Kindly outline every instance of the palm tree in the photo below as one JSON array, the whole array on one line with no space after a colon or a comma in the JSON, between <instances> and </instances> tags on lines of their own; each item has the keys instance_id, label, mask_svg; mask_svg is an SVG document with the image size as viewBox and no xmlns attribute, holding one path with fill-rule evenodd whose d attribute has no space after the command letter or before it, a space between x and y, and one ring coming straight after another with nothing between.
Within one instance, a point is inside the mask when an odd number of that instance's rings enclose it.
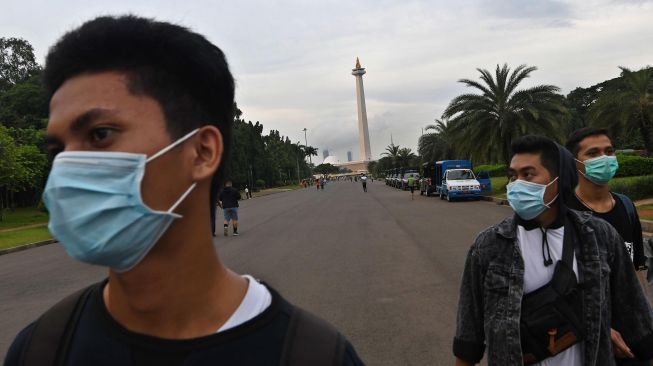
<instances>
[{"instance_id":1,"label":"palm tree","mask_svg":"<svg viewBox=\"0 0 653 366\"><path fill-rule=\"evenodd\" d=\"M318 156L318 149L314 147L310 146L303 146L302 144L302 147L304 154L305 157L309 157L309 161L311 162L312 165L312 161L311 156Z\"/></svg>"},{"instance_id":2,"label":"palm tree","mask_svg":"<svg viewBox=\"0 0 653 366\"><path fill-rule=\"evenodd\" d=\"M526 89L518 89L519 84L538 68L532 66L520 65L512 71L505 63L502 68L497 64L494 76L486 69L478 69L483 83L468 79L462 79L458 81L479 90L481 94L463 94L453 99L444 111L442 118L449 119L451 126L451 137L449 141L455 147L458 154L483 162L494 161L509 162L511 140L526 134L544 134L558 140L562 139L559 126L570 114L564 103L564 97L558 94L559 88L552 85L540 85Z\"/></svg>"},{"instance_id":3,"label":"palm tree","mask_svg":"<svg viewBox=\"0 0 653 366\"><path fill-rule=\"evenodd\" d=\"M446 159L453 158L455 154L450 143L450 125L436 118L435 124L427 125L424 130L430 131L431 130L436 131L422 135L418 141L418 152L424 162L431 162Z\"/></svg>"},{"instance_id":4,"label":"palm tree","mask_svg":"<svg viewBox=\"0 0 653 366\"><path fill-rule=\"evenodd\" d=\"M380 155L383 155L391 159L393 167L397 167L399 151L400 150L400 146L398 145L394 145L394 143L392 143L386 147L385 151Z\"/></svg>"},{"instance_id":5,"label":"palm tree","mask_svg":"<svg viewBox=\"0 0 653 366\"><path fill-rule=\"evenodd\" d=\"M417 158L417 157L412 151L410 148L402 148L398 150L397 157L397 162L400 168L401 167L409 167L413 165L413 160Z\"/></svg>"},{"instance_id":6,"label":"palm tree","mask_svg":"<svg viewBox=\"0 0 653 366\"><path fill-rule=\"evenodd\" d=\"M622 71L621 76L625 87L612 91L606 91L600 94L598 99L590 109L588 115L591 125L610 128L614 133L629 130L638 130L641 136L648 155L653 154L653 138L651 134L653 130L653 68L647 68L636 71L623 67L619 67Z\"/></svg>"}]
</instances>

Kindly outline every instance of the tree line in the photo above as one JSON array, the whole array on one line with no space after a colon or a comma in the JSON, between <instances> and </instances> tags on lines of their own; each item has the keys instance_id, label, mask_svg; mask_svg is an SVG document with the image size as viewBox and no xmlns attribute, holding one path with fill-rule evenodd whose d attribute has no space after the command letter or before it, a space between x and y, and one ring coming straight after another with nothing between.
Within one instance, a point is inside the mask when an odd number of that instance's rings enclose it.
<instances>
[{"instance_id":1,"label":"tree line","mask_svg":"<svg viewBox=\"0 0 653 366\"><path fill-rule=\"evenodd\" d=\"M26 40L17 38L0 38L0 220L6 209L40 204L42 193L51 165L44 143L45 130L48 118L48 100L41 83L42 68L35 60L33 47ZM236 187L255 189L286 185L311 176L311 167L304 158L318 155L318 148L302 145L298 142L293 142L275 129L264 134L263 123L246 121L241 110L234 104L234 116L231 157L228 161L228 175Z\"/></svg>"},{"instance_id":2,"label":"tree line","mask_svg":"<svg viewBox=\"0 0 653 366\"><path fill-rule=\"evenodd\" d=\"M371 172L381 175L385 170L400 167L419 167L421 163L449 159L470 159L476 164L509 164L511 140L527 134L544 135L562 143L573 130L588 126L606 128L610 130L618 148L643 150L644 155L653 155L653 68L647 67L636 71L620 66L621 73L619 77L585 88L578 87L565 96L559 93L560 89L555 85L542 84L527 88L520 88L520 84L538 69L534 66L522 65L512 69L506 64L496 66L494 72L479 68L480 79L462 79L457 80L472 91L453 98L440 116L431 124L426 126L426 132L418 140L418 157L406 159L411 150L390 144L380 160L370 166ZM403 150L403 157L398 153Z\"/></svg>"}]
</instances>

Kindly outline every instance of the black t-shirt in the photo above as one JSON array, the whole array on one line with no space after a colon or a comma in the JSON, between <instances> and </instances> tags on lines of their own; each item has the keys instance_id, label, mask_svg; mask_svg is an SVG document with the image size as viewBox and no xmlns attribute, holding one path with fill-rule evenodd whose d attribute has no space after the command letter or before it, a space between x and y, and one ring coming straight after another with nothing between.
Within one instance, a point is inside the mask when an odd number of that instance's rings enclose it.
<instances>
[{"instance_id":1,"label":"black t-shirt","mask_svg":"<svg viewBox=\"0 0 653 366\"><path fill-rule=\"evenodd\" d=\"M643 242L641 224L635 210L635 216L636 220L632 223L622 200L617 196L612 194L615 204L613 208L609 212L599 213L593 211L587 207L574 195L570 202L568 202L569 207L576 210L592 212L594 216L601 218L611 224L617 231L624 240L624 244L634 264L636 269L646 264L646 260L643 249Z\"/></svg>"},{"instance_id":2,"label":"black t-shirt","mask_svg":"<svg viewBox=\"0 0 653 366\"><path fill-rule=\"evenodd\" d=\"M66 365L113 365L268 365L278 365L284 345L284 339L293 307L276 292L268 286L272 297L271 305L261 314L239 326L216 334L189 340L167 340L131 332L123 327L112 318L106 309L101 295L103 286L97 286L91 294L82 312L68 355ZM20 352L31 334L34 322L20 332L9 349L4 366L17 366L21 364ZM364 365L350 343L346 342L345 356L342 365L351 366Z\"/></svg>"},{"instance_id":3,"label":"black t-shirt","mask_svg":"<svg viewBox=\"0 0 653 366\"><path fill-rule=\"evenodd\" d=\"M222 208L232 208L239 207L238 200L242 199L239 191L232 187L226 187L220 192L219 199L222 203Z\"/></svg>"}]
</instances>

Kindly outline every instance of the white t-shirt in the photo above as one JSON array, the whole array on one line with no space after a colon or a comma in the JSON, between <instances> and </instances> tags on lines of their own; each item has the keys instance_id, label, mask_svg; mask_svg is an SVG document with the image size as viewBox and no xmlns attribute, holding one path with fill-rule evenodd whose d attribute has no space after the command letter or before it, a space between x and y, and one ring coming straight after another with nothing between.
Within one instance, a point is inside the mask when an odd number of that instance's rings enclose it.
<instances>
[{"instance_id":1,"label":"white t-shirt","mask_svg":"<svg viewBox=\"0 0 653 366\"><path fill-rule=\"evenodd\" d=\"M562 260L562 255L564 232L564 227L547 230L547 239L553 264L545 267L542 251L542 246L543 236L542 231L538 228L528 231L522 226L517 226L517 240L519 244L524 263L524 294L527 294L549 283L553 276L557 261ZM544 360L536 365L549 366L582 366L582 348L580 342L561 353L555 356ZM578 277L578 271L576 258L574 253L573 269Z\"/></svg>"},{"instance_id":2,"label":"white t-shirt","mask_svg":"<svg viewBox=\"0 0 653 366\"><path fill-rule=\"evenodd\" d=\"M270 306L272 298L269 290L250 275L243 275L244 278L248 280L248 289L240 305L227 321L218 329L217 333L225 331L229 329L234 328L252 319L265 311Z\"/></svg>"}]
</instances>

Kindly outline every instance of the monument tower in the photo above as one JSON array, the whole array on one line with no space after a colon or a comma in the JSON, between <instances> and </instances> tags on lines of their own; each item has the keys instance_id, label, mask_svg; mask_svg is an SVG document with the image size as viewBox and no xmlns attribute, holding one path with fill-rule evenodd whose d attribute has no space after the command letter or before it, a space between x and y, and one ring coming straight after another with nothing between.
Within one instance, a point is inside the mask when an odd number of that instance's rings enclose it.
<instances>
[{"instance_id":1,"label":"monument tower","mask_svg":"<svg viewBox=\"0 0 653 366\"><path fill-rule=\"evenodd\" d=\"M352 72L356 79L356 92L357 98L358 118L359 138L360 160L366 162L371 161L371 153L366 110L365 99L362 76L366 73L365 69L361 67L358 57L356 60L356 65Z\"/></svg>"}]
</instances>

